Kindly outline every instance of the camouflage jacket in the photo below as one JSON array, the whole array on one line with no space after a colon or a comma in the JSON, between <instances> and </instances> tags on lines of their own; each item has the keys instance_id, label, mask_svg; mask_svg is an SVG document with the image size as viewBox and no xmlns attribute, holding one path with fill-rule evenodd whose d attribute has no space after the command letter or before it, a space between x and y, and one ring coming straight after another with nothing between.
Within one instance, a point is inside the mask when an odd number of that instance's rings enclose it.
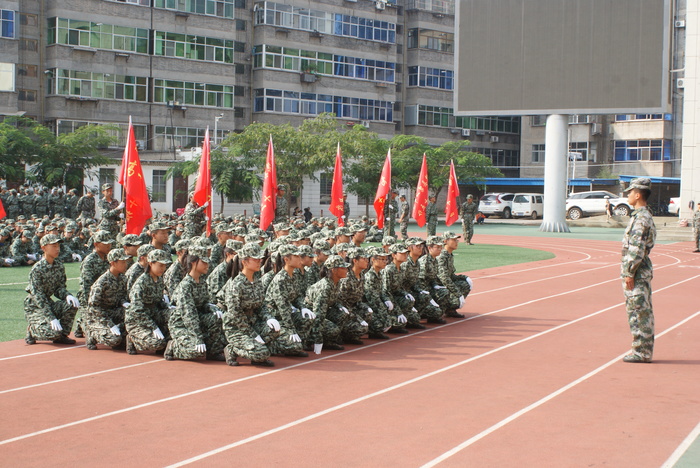
<instances>
[{"instance_id":1,"label":"camouflage jacket","mask_svg":"<svg viewBox=\"0 0 700 468\"><path fill-rule=\"evenodd\" d=\"M700 210L696 210L694 213L693 220L693 225L694 229L696 232L700 230Z\"/></svg>"},{"instance_id":2,"label":"camouflage jacket","mask_svg":"<svg viewBox=\"0 0 700 468\"><path fill-rule=\"evenodd\" d=\"M393 262L387 265L382 271L382 287L384 291L392 297L392 302L396 302L395 297L404 296L409 292L404 289L403 272L403 267L400 271Z\"/></svg>"},{"instance_id":3,"label":"camouflage jacket","mask_svg":"<svg viewBox=\"0 0 700 468\"><path fill-rule=\"evenodd\" d=\"M227 275L227 262L222 262L210 271L207 276L207 282L210 298L210 302L215 303L217 295L225 285L229 278ZM213 264L210 264L211 269Z\"/></svg>"},{"instance_id":4,"label":"camouflage jacket","mask_svg":"<svg viewBox=\"0 0 700 468\"><path fill-rule=\"evenodd\" d=\"M212 247L209 259L210 257L210 270L211 270L218 265L223 262L223 252L224 246L218 242Z\"/></svg>"},{"instance_id":5,"label":"camouflage jacket","mask_svg":"<svg viewBox=\"0 0 700 468\"><path fill-rule=\"evenodd\" d=\"M20 235L12 243L10 249L10 255L14 258L16 263L26 262L27 258L27 254L35 253L32 250L32 244L31 240L27 242L22 242Z\"/></svg>"},{"instance_id":6,"label":"camouflage jacket","mask_svg":"<svg viewBox=\"0 0 700 468\"><path fill-rule=\"evenodd\" d=\"M95 199L94 197L82 196L78 201L76 207L78 214L84 218L95 218L96 210Z\"/></svg>"},{"instance_id":7,"label":"camouflage jacket","mask_svg":"<svg viewBox=\"0 0 700 468\"><path fill-rule=\"evenodd\" d=\"M310 305L316 316L309 334L309 338L315 343L323 343L322 325L327 318L328 312L330 308L338 306L338 289L331 279L326 277L320 280L309 288L306 293L305 302Z\"/></svg>"},{"instance_id":8,"label":"camouflage jacket","mask_svg":"<svg viewBox=\"0 0 700 468\"><path fill-rule=\"evenodd\" d=\"M361 273L359 279L355 274L353 270L349 268L346 278L340 279L338 286L340 301L350 307L355 307L364 300L365 274Z\"/></svg>"},{"instance_id":9,"label":"camouflage jacket","mask_svg":"<svg viewBox=\"0 0 700 468\"><path fill-rule=\"evenodd\" d=\"M275 221L277 222L281 221L285 221L289 215L289 211L287 199L283 197L277 197L276 201L275 214Z\"/></svg>"},{"instance_id":10,"label":"camouflage jacket","mask_svg":"<svg viewBox=\"0 0 700 468\"><path fill-rule=\"evenodd\" d=\"M460 215L463 220L474 220L478 210L478 205L473 202L464 202L460 208Z\"/></svg>"},{"instance_id":11,"label":"camouflage jacket","mask_svg":"<svg viewBox=\"0 0 700 468\"><path fill-rule=\"evenodd\" d=\"M168 268L163 276L165 287L168 293L172 296L176 288L183 279L185 275L184 269L179 261L174 261ZM136 264L131 267L134 268Z\"/></svg>"},{"instance_id":12,"label":"camouflage jacket","mask_svg":"<svg viewBox=\"0 0 700 468\"><path fill-rule=\"evenodd\" d=\"M178 329L194 336L197 343L205 343L204 334L201 328L199 314L214 313L215 309L210 306L208 290L206 281L202 280L198 283L188 274L180 283L173 294L173 300L177 307L171 311L169 322L169 328L171 335L176 336Z\"/></svg>"},{"instance_id":13,"label":"camouflage jacket","mask_svg":"<svg viewBox=\"0 0 700 468\"><path fill-rule=\"evenodd\" d=\"M388 196L385 203L384 210L385 223L394 222L398 213L398 208L399 210L398 204L396 200L391 200L391 196Z\"/></svg>"},{"instance_id":14,"label":"camouflage jacket","mask_svg":"<svg viewBox=\"0 0 700 468\"><path fill-rule=\"evenodd\" d=\"M403 289L409 292L420 292L422 289L419 284L420 278L420 267L417 261L414 261L409 253L406 261L401 266L401 270L403 274Z\"/></svg>"},{"instance_id":15,"label":"camouflage jacket","mask_svg":"<svg viewBox=\"0 0 700 468\"><path fill-rule=\"evenodd\" d=\"M184 218L186 223L192 225L195 229L199 229L204 225L205 221L205 208L194 203L190 201L186 206L184 213Z\"/></svg>"},{"instance_id":16,"label":"camouflage jacket","mask_svg":"<svg viewBox=\"0 0 700 468\"><path fill-rule=\"evenodd\" d=\"M437 259L428 254L421 256L418 262L420 268L419 281L419 286L421 289L430 291L432 289L437 285L442 285L438 277L438 266Z\"/></svg>"},{"instance_id":17,"label":"camouflage jacket","mask_svg":"<svg viewBox=\"0 0 700 468\"><path fill-rule=\"evenodd\" d=\"M139 278L144 273L145 269L140 263L136 262L127 270L125 275L127 282L127 289L130 291L134 286L136 282Z\"/></svg>"},{"instance_id":18,"label":"camouflage jacket","mask_svg":"<svg viewBox=\"0 0 700 468\"><path fill-rule=\"evenodd\" d=\"M118 221L123 210L117 210L116 208L120 203L118 200L114 199L108 202L105 198L101 198L98 203L102 220L114 223Z\"/></svg>"},{"instance_id":19,"label":"camouflage jacket","mask_svg":"<svg viewBox=\"0 0 700 468\"><path fill-rule=\"evenodd\" d=\"M294 303L298 295L294 275L290 276L286 270L282 269L273 278L265 294L265 303L268 311L279 321L283 328L294 330L294 324L292 318L292 306L299 308Z\"/></svg>"},{"instance_id":20,"label":"camouflage jacket","mask_svg":"<svg viewBox=\"0 0 700 468\"><path fill-rule=\"evenodd\" d=\"M453 279L455 274L454 259L454 255L446 250L448 249L443 249L437 258L438 272L438 278L442 284L450 291L450 293L458 297L461 296L461 290L454 284Z\"/></svg>"},{"instance_id":21,"label":"camouflage jacket","mask_svg":"<svg viewBox=\"0 0 700 468\"><path fill-rule=\"evenodd\" d=\"M260 277L261 285L263 289L264 292L266 292L272 280L276 274L274 270L271 269Z\"/></svg>"},{"instance_id":22,"label":"camouflage jacket","mask_svg":"<svg viewBox=\"0 0 700 468\"><path fill-rule=\"evenodd\" d=\"M90 294L90 290L92 286L103 273L109 269L109 262L105 259L100 258L100 256L94 251L85 257L80 268L79 291L77 297L82 304L86 304Z\"/></svg>"},{"instance_id":23,"label":"camouflage jacket","mask_svg":"<svg viewBox=\"0 0 700 468\"><path fill-rule=\"evenodd\" d=\"M120 274L116 277L108 270L97 279L91 288L88 301L89 309L88 315L94 320L100 317L108 317L112 315L111 311L122 308L122 304L128 301L126 281L124 274Z\"/></svg>"},{"instance_id":24,"label":"camouflage jacket","mask_svg":"<svg viewBox=\"0 0 700 468\"><path fill-rule=\"evenodd\" d=\"M365 301L375 312L380 311L386 311L385 301L391 301L392 299L384 290L382 286L382 277L381 272L374 271L374 268L370 268L364 275L364 297Z\"/></svg>"},{"instance_id":25,"label":"camouflage jacket","mask_svg":"<svg viewBox=\"0 0 700 468\"><path fill-rule=\"evenodd\" d=\"M428 223L437 224L438 220L438 213L437 206L435 203L429 202L426 209L426 222Z\"/></svg>"},{"instance_id":26,"label":"camouflage jacket","mask_svg":"<svg viewBox=\"0 0 700 468\"><path fill-rule=\"evenodd\" d=\"M64 266L60 261L56 260L50 265L44 258L34 264L30 271L26 291L28 294L28 299L37 307L42 309L47 312L51 311L52 296L57 298L63 300L70 294L67 290L66 285L66 275Z\"/></svg>"},{"instance_id":27,"label":"camouflage jacket","mask_svg":"<svg viewBox=\"0 0 700 468\"><path fill-rule=\"evenodd\" d=\"M64 198L64 212L66 217L71 218L76 218L78 214L77 211L77 207L78 199L77 195L69 195Z\"/></svg>"},{"instance_id":28,"label":"camouflage jacket","mask_svg":"<svg viewBox=\"0 0 700 468\"><path fill-rule=\"evenodd\" d=\"M320 266L314 261L311 266L305 267L305 274L306 286L305 291L314 284L319 281L320 277Z\"/></svg>"},{"instance_id":29,"label":"camouflage jacket","mask_svg":"<svg viewBox=\"0 0 700 468\"><path fill-rule=\"evenodd\" d=\"M254 328L255 323L260 320L266 321L272 317L265 306L264 301L265 296L259 279L250 282L246 276L242 273L228 281L217 297L219 305L225 304L223 326L228 336L229 332L240 333L254 337L258 335Z\"/></svg>"},{"instance_id":30,"label":"camouflage jacket","mask_svg":"<svg viewBox=\"0 0 700 468\"><path fill-rule=\"evenodd\" d=\"M651 260L649 257L650 252L654 246L656 235L656 228L651 214L647 207L641 207L634 210L631 215L629 223L624 234L622 245L621 277L632 277L642 279L651 279L653 276L653 268Z\"/></svg>"},{"instance_id":31,"label":"camouflage jacket","mask_svg":"<svg viewBox=\"0 0 700 468\"><path fill-rule=\"evenodd\" d=\"M404 222L408 222L410 218L410 206L407 200L400 203L399 219L403 218Z\"/></svg>"},{"instance_id":32,"label":"camouflage jacket","mask_svg":"<svg viewBox=\"0 0 700 468\"><path fill-rule=\"evenodd\" d=\"M160 317L168 308L163 299L165 285L162 277L158 277L155 281L150 274L142 274L135 282L132 288L128 288L130 306L127 308L125 316L125 323L127 330L140 326L151 329L159 327L154 317Z\"/></svg>"}]
</instances>

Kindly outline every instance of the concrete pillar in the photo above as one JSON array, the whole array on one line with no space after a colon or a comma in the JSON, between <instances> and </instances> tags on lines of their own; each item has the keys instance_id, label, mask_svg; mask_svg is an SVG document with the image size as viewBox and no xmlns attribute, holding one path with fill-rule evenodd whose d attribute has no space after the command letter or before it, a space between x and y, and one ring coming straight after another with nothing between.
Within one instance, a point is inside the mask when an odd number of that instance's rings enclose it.
<instances>
[{"instance_id":1,"label":"concrete pillar","mask_svg":"<svg viewBox=\"0 0 700 468\"><path fill-rule=\"evenodd\" d=\"M565 219L565 207L567 179L568 131L568 115L549 115L546 120L545 137L544 198L544 206L543 221L539 230L545 232L570 232Z\"/></svg>"}]
</instances>

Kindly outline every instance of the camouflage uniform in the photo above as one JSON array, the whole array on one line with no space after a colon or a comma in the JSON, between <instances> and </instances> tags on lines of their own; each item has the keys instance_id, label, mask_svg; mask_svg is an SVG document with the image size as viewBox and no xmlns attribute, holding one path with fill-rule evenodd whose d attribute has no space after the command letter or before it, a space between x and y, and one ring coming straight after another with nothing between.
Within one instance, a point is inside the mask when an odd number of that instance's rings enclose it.
<instances>
[{"instance_id":1,"label":"camouflage uniform","mask_svg":"<svg viewBox=\"0 0 700 468\"><path fill-rule=\"evenodd\" d=\"M697 209L694 214L693 221L694 235L694 239L696 248L696 252L700 251L700 209Z\"/></svg>"},{"instance_id":2,"label":"camouflage uniform","mask_svg":"<svg viewBox=\"0 0 700 468\"><path fill-rule=\"evenodd\" d=\"M183 217L185 221L182 238L187 239L201 235L206 224L205 213L205 207L197 205L195 202L189 202L186 206Z\"/></svg>"},{"instance_id":3,"label":"camouflage uniform","mask_svg":"<svg viewBox=\"0 0 700 468\"><path fill-rule=\"evenodd\" d=\"M80 268L79 289L77 297L81 305L80 309L80 315L76 322L76 328L75 335L79 337L83 336L83 318L87 312L87 306L91 287L103 273L109 269L109 264L106 259L103 259L93 250L83 261Z\"/></svg>"},{"instance_id":4,"label":"camouflage uniform","mask_svg":"<svg viewBox=\"0 0 700 468\"><path fill-rule=\"evenodd\" d=\"M406 296L410 293L404 289L403 271L398 268L392 261L382 271L382 287L390 297L394 305L392 321L392 327L401 328L407 325L415 325L420 323L420 315L413 311L415 301ZM400 324L397 319L402 313L407 319L407 324Z\"/></svg>"},{"instance_id":5,"label":"camouflage uniform","mask_svg":"<svg viewBox=\"0 0 700 468\"><path fill-rule=\"evenodd\" d=\"M294 354L303 350L302 342L293 342L290 337L295 334L299 336L302 341L307 341L309 333L313 323L312 319L302 317L301 309L308 307L300 299L294 275L290 277L286 270L282 269L273 278L265 294L265 304L268 311L280 324L279 337L271 341L268 346L272 354Z\"/></svg>"},{"instance_id":6,"label":"camouflage uniform","mask_svg":"<svg viewBox=\"0 0 700 468\"><path fill-rule=\"evenodd\" d=\"M459 275L455 273L456 271L454 265L454 255L445 249L443 249L437 258L438 272L438 278L451 294L451 300L457 299L461 296L467 297L471 289L466 275Z\"/></svg>"},{"instance_id":7,"label":"camouflage uniform","mask_svg":"<svg viewBox=\"0 0 700 468\"><path fill-rule=\"evenodd\" d=\"M652 216L647 207L641 207L633 211L623 238L622 249L621 272L629 325L633 337L632 350L634 355L644 360L651 360L653 355L654 335L654 319L651 296L651 281L653 277L653 265L648 255L654 246L656 231ZM627 277L634 277L634 288L630 290L625 289L624 282Z\"/></svg>"},{"instance_id":8,"label":"camouflage uniform","mask_svg":"<svg viewBox=\"0 0 700 468\"><path fill-rule=\"evenodd\" d=\"M28 336L38 340L54 340L68 336L72 328L75 315L78 310L66 302L66 297L70 295L66 288L66 275L64 265L56 259L51 265L45 259L41 259L32 268L29 274L29 280L26 289L28 295L24 302L25 317L28 324ZM57 331L52 329L50 324L53 319L59 319L63 331ZM53 301L50 296L55 296L59 301Z\"/></svg>"},{"instance_id":9,"label":"camouflage uniform","mask_svg":"<svg viewBox=\"0 0 700 468\"><path fill-rule=\"evenodd\" d=\"M7 200L5 207L7 212L8 217L12 219L16 219L20 213L20 202L18 197L16 193L11 193Z\"/></svg>"},{"instance_id":10,"label":"camouflage uniform","mask_svg":"<svg viewBox=\"0 0 700 468\"><path fill-rule=\"evenodd\" d=\"M426 209L426 213L427 233L428 236L433 236L435 235L438 222L438 212L436 203L429 202Z\"/></svg>"},{"instance_id":11,"label":"camouflage uniform","mask_svg":"<svg viewBox=\"0 0 700 468\"><path fill-rule=\"evenodd\" d=\"M221 263L223 262L224 258L223 250L225 246L219 242L216 242L212 248L209 256L210 260L210 269L214 270L213 269Z\"/></svg>"},{"instance_id":12,"label":"camouflage uniform","mask_svg":"<svg viewBox=\"0 0 700 468\"><path fill-rule=\"evenodd\" d=\"M389 329L392 325L392 313L388 311L385 301L391 301L392 298L386 293L382 287L382 280L381 273L376 272L374 268L370 268L364 275L364 300L373 310L372 318L368 321L370 334L376 334L381 333Z\"/></svg>"},{"instance_id":13,"label":"camouflage uniform","mask_svg":"<svg viewBox=\"0 0 700 468\"><path fill-rule=\"evenodd\" d=\"M145 271L144 267L138 262L136 262L126 271L125 275L127 282L127 289L130 291L134 286L137 280L142 276ZM171 269L169 267L168 271Z\"/></svg>"},{"instance_id":14,"label":"camouflage uniform","mask_svg":"<svg viewBox=\"0 0 700 468\"><path fill-rule=\"evenodd\" d=\"M431 304L432 296L427 288L423 288L420 279L420 266L417 260L415 262L409 254L406 261L401 266L404 284L403 289L407 290L414 297L415 301L414 307L418 310L420 317L432 320L442 318L443 312L440 308Z\"/></svg>"},{"instance_id":15,"label":"camouflage uniform","mask_svg":"<svg viewBox=\"0 0 700 468\"><path fill-rule=\"evenodd\" d=\"M368 325L362 325L360 322L364 321L369 324L373 314L368 311L368 304L364 302L364 286L365 282L364 273L361 273L359 279L355 274L353 270L349 268L346 278L341 279L338 284L339 300L350 312L347 322L341 333L341 337L345 340L357 340L361 336L368 332Z\"/></svg>"},{"instance_id":16,"label":"camouflage uniform","mask_svg":"<svg viewBox=\"0 0 700 468\"><path fill-rule=\"evenodd\" d=\"M85 195L78 200L76 207L77 212L80 218L87 219L94 219L96 214L96 209L95 198Z\"/></svg>"},{"instance_id":17,"label":"camouflage uniform","mask_svg":"<svg viewBox=\"0 0 700 468\"><path fill-rule=\"evenodd\" d=\"M208 274L206 279L211 303L216 303L216 299L217 295L225 285L229 278L226 271L227 269L227 262L221 262L210 272Z\"/></svg>"},{"instance_id":18,"label":"camouflage uniform","mask_svg":"<svg viewBox=\"0 0 700 468\"><path fill-rule=\"evenodd\" d=\"M163 277L158 277L155 281L149 273L140 276L129 290L130 305L127 309L125 315L125 325L130 338L137 350L141 352L164 349L169 338L168 322L170 313L168 306L163 300L164 290L164 284ZM162 339L157 338L152 334L156 328L160 329L165 338Z\"/></svg>"},{"instance_id":19,"label":"camouflage uniform","mask_svg":"<svg viewBox=\"0 0 700 468\"><path fill-rule=\"evenodd\" d=\"M463 236L466 242L470 243L473 236L474 230L474 222L478 209L478 205L474 202L468 200L462 204L460 210L460 214L462 218L463 228Z\"/></svg>"},{"instance_id":20,"label":"camouflage uniform","mask_svg":"<svg viewBox=\"0 0 700 468\"><path fill-rule=\"evenodd\" d=\"M437 259L428 254L420 258L418 262L420 268L419 283L421 288L428 290L433 298L440 306L443 310L455 309L459 308L460 302L457 296L452 295L448 289L441 283L438 277L438 264Z\"/></svg>"},{"instance_id":21,"label":"camouflage uniform","mask_svg":"<svg viewBox=\"0 0 700 468\"><path fill-rule=\"evenodd\" d=\"M223 329L228 343L226 348L229 355L249 359L254 362L264 362L271 356L267 344L277 337L277 333L270 329L266 321L273 318L264 305L264 294L260 280L256 279L251 283L246 276L241 273L235 278L230 279L218 295L218 304L224 307ZM256 339L257 335L261 337L264 343L260 343Z\"/></svg>"},{"instance_id":22,"label":"camouflage uniform","mask_svg":"<svg viewBox=\"0 0 700 468\"><path fill-rule=\"evenodd\" d=\"M27 254L36 254L32 249L32 244L31 240L27 242L23 242L20 234L12 243L10 249L10 254L14 262L13 266L20 266L27 265L28 261Z\"/></svg>"},{"instance_id":23,"label":"camouflage uniform","mask_svg":"<svg viewBox=\"0 0 700 468\"><path fill-rule=\"evenodd\" d=\"M195 359L205 355L195 350L195 346L202 343L206 345L206 356L211 357L220 354L224 347L224 340L221 320L217 317L215 308L210 302L206 281L201 278L199 284L188 274L180 283L173 294L173 301L177 307L171 311L169 322L169 330L173 341L172 348L172 356L178 359Z\"/></svg>"},{"instance_id":24,"label":"camouflage uniform","mask_svg":"<svg viewBox=\"0 0 700 468\"><path fill-rule=\"evenodd\" d=\"M304 278L306 282L305 289L306 291L314 284L320 280L320 267L317 262L314 261L311 266L305 267L305 273Z\"/></svg>"},{"instance_id":25,"label":"camouflage uniform","mask_svg":"<svg viewBox=\"0 0 700 468\"><path fill-rule=\"evenodd\" d=\"M74 193L70 193L64 197L64 213L65 217L73 219L77 218L78 214L77 206L78 202L78 197Z\"/></svg>"},{"instance_id":26,"label":"camouflage uniform","mask_svg":"<svg viewBox=\"0 0 700 468\"><path fill-rule=\"evenodd\" d=\"M95 344L102 344L113 347L119 346L126 335L126 329L124 324L125 312L123 305L127 300L127 293L126 280L123 274L115 276L108 270L97 279L91 288L83 322L83 326L86 339L86 345ZM121 335L115 335L110 328L118 325L121 331Z\"/></svg>"},{"instance_id":27,"label":"camouflage uniform","mask_svg":"<svg viewBox=\"0 0 700 468\"><path fill-rule=\"evenodd\" d=\"M185 272L182 265L179 261L174 261L168 268L163 276L166 292L172 297L176 288L185 276ZM136 268L136 263L133 267L131 268Z\"/></svg>"},{"instance_id":28,"label":"camouflage uniform","mask_svg":"<svg viewBox=\"0 0 700 468\"><path fill-rule=\"evenodd\" d=\"M99 206L101 217L99 228L108 232L114 237L119 233L119 229L118 222L123 211L117 208L121 203L115 199L108 201L104 198L101 198L98 204Z\"/></svg>"},{"instance_id":29,"label":"camouflage uniform","mask_svg":"<svg viewBox=\"0 0 700 468\"><path fill-rule=\"evenodd\" d=\"M405 200L400 202L399 219L403 219L400 222L400 232L404 241L408 238L407 230L410 216L410 207L409 202Z\"/></svg>"},{"instance_id":30,"label":"camouflage uniform","mask_svg":"<svg viewBox=\"0 0 700 468\"><path fill-rule=\"evenodd\" d=\"M34 196L34 212L37 216L42 217L49 214L49 206L48 199L44 193L41 191Z\"/></svg>"},{"instance_id":31,"label":"camouflage uniform","mask_svg":"<svg viewBox=\"0 0 700 468\"><path fill-rule=\"evenodd\" d=\"M323 343L332 344L338 344L345 319L345 314L339 308L337 297L338 292L337 287L330 278L322 278L308 289L305 298L305 302L310 305L316 316L312 327L309 334L309 340L314 343L319 344Z\"/></svg>"},{"instance_id":32,"label":"camouflage uniform","mask_svg":"<svg viewBox=\"0 0 700 468\"><path fill-rule=\"evenodd\" d=\"M289 215L289 211L287 199L284 197L279 197L279 195L276 199L275 216L274 223L282 222L286 222Z\"/></svg>"},{"instance_id":33,"label":"camouflage uniform","mask_svg":"<svg viewBox=\"0 0 700 468\"><path fill-rule=\"evenodd\" d=\"M391 200L391 193L387 198L385 203L384 210L384 228L383 235L395 237L395 221L398 210L398 204L396 200Z\"/></svg>"}]
</instances>

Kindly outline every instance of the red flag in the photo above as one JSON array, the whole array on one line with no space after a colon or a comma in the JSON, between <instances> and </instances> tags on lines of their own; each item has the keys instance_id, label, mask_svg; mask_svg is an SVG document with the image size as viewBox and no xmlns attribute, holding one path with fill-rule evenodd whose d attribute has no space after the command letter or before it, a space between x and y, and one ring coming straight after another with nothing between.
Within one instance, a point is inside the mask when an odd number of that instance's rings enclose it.
<instances>
[{"instance_id":1,"label":"red flag","mask_svg":"<svg viewBox=\"0 0 700 468\"><path fill-rule=\"evenodd\" d=\"M345 226L344 213L343 185L342 166L340 147L338 142L335 164L331 193L330 212L338 218L338 226Z\"/></svg>"},{"instance_id":2,"label":"red flag","mask_svg":"<svg viewBox=\"0 0 700 468\"><path fill-rule=\"evenodd\" d=\"M384 227L384 207L386 202L386 198L391 188L391 151L389 148L383 167L374 202L374 207L377 214L377 225L380 230Z\"/></svg>"},{"instance_id":3,"label":"red flag","mask_svg":"<svg viewBox=\"0 0 700 468\"><path fill-rule=\"evenodd\" d=\"M2 201L0 199L0 219L6 218L7 214L4 208Z\"/></svg>"},{"instance_id":4,"label":"red flag","mask_svg":"<svg viewBox=\"0 0 700 468\"><path fill-rule=\"evenodd\" d=\"M272 138L271 134L270 137L267 153L264 176L262 199L260 213L260 229L266 230L275 217L276 201L278 188L277 183L276 168Z\"/></svg>"},{"instance_id":5,"label":"red flag","mask_svg":"<svg viewBox=\"0 0 700 468\"><path fill-rule=\"evenodd\" d=\"M124 154L123 166L120 171L120 182L123 186L125 208L126 230L126 234L140 234L148 219L152 218L152 212L150 202L136 145L133 127L130 118L127 142Z\"/></svg>"},{"instance_id":6,"label":"red flag","mask_svg":"<svg viewBox=\"0 0 700 468\"><path fill-rule=\"evenodd\" d=\"M423 227L426 222L426 211L428 200L428 191L429 187L428 182L428 177L427 160L424 152L422 165L418 181L412 215L415 220L416 220L419 227Z\"/></svg>"},{"instance_id":7,"label":"red flag","mask_svg":"<svg viewBox=\"0 0 700 468\"><path fill-rule=\"evenodd\" d=\"M457 198L459 195L459 189L453 161L451 161L450 168L450 173L448 186L447 199L445 210L446 217L445 224L448 226L452 225L458 218Z\"/></svg>"},{"instance_id":8,"label":"red flag","mask_svg":"<svg viewBox=\"0 0 700 468\"><path fill-rule=\"evenodd\" d=\"M212 204L212 188L210 166L210 146L209 129L207 125L203 146L198 176L195 187L193 198L196 203L201 206L208 202L205 212L207 218L206 235L209 236L211 232Z\"/></svg>"}]
</instances>

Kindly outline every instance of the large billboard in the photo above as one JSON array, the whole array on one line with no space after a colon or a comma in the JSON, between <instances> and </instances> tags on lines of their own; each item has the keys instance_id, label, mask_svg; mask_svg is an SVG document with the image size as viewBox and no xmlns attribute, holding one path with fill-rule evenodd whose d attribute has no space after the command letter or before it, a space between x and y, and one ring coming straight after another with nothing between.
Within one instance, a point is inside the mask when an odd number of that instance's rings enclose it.
<instances>
[{"instance_id":1,"label":"large billboard","mask_svg":"<svg viewBox=\"0 0 700 468\"><path fill-rule=\"evenodd\" d=\"M455 80L456 84L454 109L455 115L500 115L662 113L668 111L670 89L670 0L455 0L457 4L456 27Z\"/></svg>"}]
</instances>

